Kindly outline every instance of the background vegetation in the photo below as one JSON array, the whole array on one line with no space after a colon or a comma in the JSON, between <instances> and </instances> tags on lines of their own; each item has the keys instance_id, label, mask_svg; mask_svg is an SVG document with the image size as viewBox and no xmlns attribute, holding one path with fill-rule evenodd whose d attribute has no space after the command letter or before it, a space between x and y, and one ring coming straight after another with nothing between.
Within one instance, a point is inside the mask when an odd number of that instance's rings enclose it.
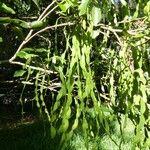
<instances>
[{"instance_id":1,"label":"background vegetation","mask_svg":"<svg viewBox=\"0 0 150 150\"><path fill-rule=\"evenodd\" d=\"M11 109L15 110L15 117L20 111L23 118L28 114L38 114L39 118L48 121L48 132L46 128L45 133L49 133L46 137L46 142L50 141L53 143L58 140L59 149L64 149L70 145L73 147L76 142L82 141L83 149L114 149L149 149L150 143L150 109L149 102L150 96L150 83L149 79L150 71L150 46L149 42L150 38L150 0L132 0L104 0L100 1L96 0L67 0L59 1L55 0L51 1L45 0L16 0L12 1L8 0L1 0L0 5L0 71L1 87L0 100L2 117L5 113L3 109L5 106L8 114L8 109L12 115ZM49 147L47 142L45 149ZM4 131L2 135L7 135ZM113 143L108 147L108 143ZM39 130L38 137L41 135ZM80 134L80 140L77 138ZM73 142L69 141L73 138Z\"/></svg>"}]
</instances>

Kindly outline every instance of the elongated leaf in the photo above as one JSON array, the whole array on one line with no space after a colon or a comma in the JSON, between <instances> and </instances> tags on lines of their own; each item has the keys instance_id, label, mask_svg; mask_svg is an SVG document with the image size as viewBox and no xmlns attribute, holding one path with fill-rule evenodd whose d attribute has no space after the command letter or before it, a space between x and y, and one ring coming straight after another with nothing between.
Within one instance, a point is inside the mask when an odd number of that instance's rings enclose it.
<instances>
[{"instance_id":1,"label":"elongated leaf","mask_svg":"<svg viewBox=\"0 0 150 150\"><path fill-rule=\"evenodd\" d=\"M3 12L12 14L16 14L16 13L13 9L9 7L4 3L0 2L0 12Z\"/></svg>"},{"instance_id":2,"label":"elongated leaf","mask_svg":"<svg viewBox=\"0 0 150 150\"><path fill-rule=\"evenodd\" d=\"M0 17L0 23L4 24L7 23L11 23L11 18L9 17Z\"/></svg>"},{"instance_id":3,"label":"elongated leaf","mask_svg":"<svg viewBox=\"0 0 150 150\"><path fill-rule=\"evenodd\" d=\"M23 76L26 72L25 70L17 70L16 72L15 70L14 77L19 77Z\"/></svg>"},{"instance_id":4,"label":"elongated leaf","mask_svg":"<svg viewBox=\"0 0 150 150\"><path fill-rule=\"evenodd\" d=\"M82 0L80 5L79 8L80 12L79 13L80 16L85 14L87 10L89 2L91 1L89 0Z\"/></svg>"},{"instance_id":5,"label":"elongated leaf","mask_svg":"<svg viewBox=\"0 0 150 150\"><path fill-rule=\"evenodd\" d=\"M122 5L126 6L127 4L128 3L124 0L120 0L120 1L122 4Z\"/></svg>"},{"instance_id":6,"label":"elongated leaf","mask_svg":"<svg viewBox=\"0 0 150 150\"><path fill-rule=\"evenodd\" d=\"M36 57L37 55L27 53L23 51L21 51L17 53L17 56L21 58L28 59L32 57Z\"/></svg>"},{"instance_id":7,"label":"elongated leaf","mask_svg":"<svg viewBox=\"0 0 150 150\"><path fill-rule=\"evenodd\" d=\"M26 52L30 52L34 51L34 49L29 47L27 47L20 50Z\"/></svg>"},{"instance_id":8,"label":"elongated leaf","mask_svg":"<svg viewBox=\"0 0 150 150\"><path fill-rule=\"evenodd\" d=\"M0 43L4 42L3 41L3 38L1 36L0 38Z\"/></svg>"},{"instance_id":9,"label":"elongated leaf","mask_svg":"<svg viewBox=\"0 0 150 150\"><path fill-rule=\"evenodd\" d=\"M95 6L93 6L92 11L92 21L94 26L96 26L100 21L102 17L101 13L101 9L99 7Z\"/></svg>"},{"instance_id":10,"label":"elongated leaf","mask_svg":"<svg viewBox=\"0 0 150 150\"><path fill-rule=\"evenodd\" d=\"M56 129L52 126L51 127L51 138L53 139L55 137L56 133Z\"/></svg>"},{"instance_id":11,"label":"elongated leaf","mask_svg":"<svg viewBox=\"0 0 150 150\"><path fill-rule=\"evenodd\" d=\"M66 12L67 10L71 5L66 1L67 2L63 3L58 4L58 5L62 11L62 12Z\"/></svg>"},{"instance_id":12,"label":"elongated leaf","mask_svg":"<svg viewBox=\"0 0 150 150\"><path fill-rule=\"evenodd\" d=\"M150 12L150 0L144 8L144 12L145 14L149 14Z\"/></svg>"},{"instance_id":13,"label":"elongated leaf","mask_svg":"<svg viewBox=\"0 0 150 150\"><path fill-rule=\"evenodd\" d=\"M20 26L24 28L30 28L29 23L23 20L17 19L11 19L11 23L17 26Z\"/></svg>"},{"instance_id":14,"label":"elongated leaf","mask_svg":"<svg viewBox=\"0 0 150 150\"><path fill-rule=\"evenodd\" d=\"M98 30L93 30L92 34L92 38L95 39L100 33L100 31Z\"/></svg>"},{"instance_id":15,"label":"elongated leaf","mask_svg":"<svg viewBox=\"0 0 150 150\"><path fill-rule=\"evenodd\" d=\"M37 7L39 9L40 9L39 2L39 0L32 0Z\"/></svg>"},{"instance_id":16,"label":"elongated leaf","mask_svg":"<svg viewBox=\"0 0 150 150\"><path fill-rule=\"evenodd\" d=\"M45 22L40 20L41 21L37 20L35 21L34 21L30 23L29 22L30 28L35 29L40 28L45 26Z\"/></svg>"},{"instance_id":17,"label":"elongated leaf","mask_svg":"<svg viewBox=\"0 0 150 150\"><path fill-rule=\"evenodd\" d=\"M69 126L69 122L68 119L64 119L63 118L62 123L58 131L61 133L62 133L66 132Z\"/></svg>"}]
</instances>

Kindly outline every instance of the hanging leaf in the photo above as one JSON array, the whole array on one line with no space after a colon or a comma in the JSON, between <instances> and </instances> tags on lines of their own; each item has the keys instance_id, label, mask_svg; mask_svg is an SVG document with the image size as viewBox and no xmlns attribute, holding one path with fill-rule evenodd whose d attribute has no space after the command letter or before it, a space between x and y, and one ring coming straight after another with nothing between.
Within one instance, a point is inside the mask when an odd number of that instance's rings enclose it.
<instances>
[{"instance_id":1,"label":"hanging leaf","mask_svg":"<svg viewBox=\"0 0 150 150\"><path fill-rule=\"evenodd\" d=\"M47 52L47 49L43 48L39 48L35 49L35 51L40 53L45 52Z\"/></svg>"},{"instance_id":2,"label":"hanging leaf","mask_svg":"<svg viewBox=\"0 0 150 150\"><path fill-rule=\"evenodd\" d=\"M0 2L0 12L3 12L12 14L16 14L16 13L13 9L9 7L4 3Z\"/></svg>"},{"instance_id":3,"label":"hanging leaf","mask_svg":"<svg viewBox=\"0 0 150 150\"><path fill-rule=\"evenodd\" d=\"M88 6L88 5L90 2L90 0L82 0L80 5L79 8L80 12L79 13L80 16L85 14L87 10Z\"/></svg>"},{"instance_id":4,"label":"hanging leaf","mask_svg":"<svg viewBox=\"0 0 150 150\"><path fill-rule=\"evenodd\" d=\"M24 51L29 52L34 51L34 49L29 47L27 47L20 50L22 51L26 52Z\"/></svg>"},{"instance_id":5,"label":"hanging leaf","mask_svg":"<svg viewBox=\"0 0 150 150\"><path fill-rule=\"evenodd\" d=\"M101 13L101 9L98 7L97 6L93 6L92 9L92 21L94 26L95 26L100 22L102 17Z\"/></svg>"},{"instance_id":6,"label":"hanging leaf","mask_svg":"<svg viewBox=\"0 0 150 150\"><path fill-rule=\"evenodd\" d=\"M150 1L149 1L144 8L144 12L145 14L149 14L150 12Z\"/></svg>"},{"instance_id":7,"label":"hanging leaf","mask_svg":"<svg viewBox=\"0 0 150 150\"><path fill-rule=\"evenodd\" d=\"M39 0L32 0L35 5L36 5L38 9L40 9L39 2Z\"/></svg>"},{"instance_id":8,"label":"hanging leaf","mask_svg":"<svg viewBox=\"0 0 150 150\"><path fill-rule=\"evenodd\" d=\"M53 139L55 137L56 133L56 129L52 126L51 127L51 138Z\"/></svg>"},{"instance_id":9,"label":"hanging leaf","mask_svg":"<svg viewBox=\"0 0 150 150\"><path fill-rule=\"evenodd\" d=\"M62 123L58 131L58 132L62 133L66 132L69 126L69 122L68 119L64 118L63 117Z\"/></svg>"},{"instance_id":10,"label":"hanging leaf","mask_svg":"<svg viewBox=\"0 0 150 150\"><path fill-rule=\"evenodd\" d=\"M127 3L125 0L120 0L120 1L124 7L125 5L126 7Z\"/></svg>"},{"instance_id":11,"label":"hanging leaf","mask_svg":"<svg viewBox=\"0 0 150 150\"><path fill-rule=\"evenodd\" d=\"M23 20L17 19L11 19L11 23L17 26L20 26L24 28L30 28L29 23Z\"/></svg>"},{"instance_id":12,"label":"hanging leaf","mask_svg":"<svg viewBox=\"0 0 150 150\"><path fill-rule=\"evenodd\" d=\"M23 51L21 51L17 53L17 56L21 58L28 59L32 57L36 57L38 55L32 54L30 54Z\"/></svg>"},{"instance_id":13,"label":"hanging leaf","mask_svg":"<svg viewBox=\"0 0 150 150\"><path fill-rule=\"evenodd\" d=\"M35 29L39 28L44 27L46 23L44 22L46 21L43 21L39 20L41 21L38 20L34 21L30 23L29 22L30 28Z\"/></svg>"},{"instance_id":14,"label":"hanging leaf","mask_svg":"<svg viewBox=\"0 0 150 150\"><path fill-rule=\"evenodd\" d=\"M4 42L3 41L3 38L1 36L0 38L0 43Z\"/></svg>"},{"instance_id":15,"label":"hanging leaf","mask_svg":"<svg viewBox=\"0 0 150 150\"><path fill-rule=\"evenodd\" d=\"M5 24L6 23L10 23L11 22L11 18L9 17L0 17L0 23Z\"/></svg>"},{"instance_id":16,"label":"hanging leaf","mask_svg":"<svg viewBox=\"0 0 150 150\"><path fill-rule=\"evenodd\" d=\"M25 73L27 71L23 70L17 70L16 72L15 70L14 77L22 77Z\"/></svg>"},{"instance_id":17,"label":"hanging leaf","mask_svg":"<svg viewBox=\"0 0 150 150\"><path fill-rule=\"evenodd\" d=\"M70 6L70 5L67 1L64 3L59 3L58 5L62 11L62 12L66 12Z\"/></svg>"},{"instance_id":18,"label":"hanging leaf","mask_svg":"<svg viewBox=\"0 0 150 150\"><path fill-rule=\"evenodd\" d=\"M93 40L94 39L100 34L100 30L93 30L92 35Z\"/></svg>"}]
</instances>

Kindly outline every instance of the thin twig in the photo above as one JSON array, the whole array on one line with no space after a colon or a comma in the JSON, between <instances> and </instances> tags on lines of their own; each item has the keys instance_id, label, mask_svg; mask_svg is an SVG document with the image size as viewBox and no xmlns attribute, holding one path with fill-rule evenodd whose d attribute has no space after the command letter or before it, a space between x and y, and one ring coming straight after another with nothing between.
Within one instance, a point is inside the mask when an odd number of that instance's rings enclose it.
<instances>
[{"instance_id":1,"label":"thin twig","mask_svg":"<svg viewBox=\"0 0 150 150\"><path fill-rule=\"evenodd\" d=\"M39 31L38 31L31 36L30 35L30 39L29 37L26 42L30 41L32 38L41 33L47 30L48 30L58 27L70 26L75 24L76 23L66 22L68 23L64 23L56 25L49 26L44 28Z\"/></svg>"},{"instance_id":2,"label":"thin twig","mask_svg":"<svg viewBox=\"0 0 150 150\"><path fill-rule=\"evenodd\" d=\"M27 67L32 69L35 70L43 72L50 74L56 74L58 73L50 70L47 70L42 68L29 65L28 65L24 63L15 61L12 61L9 63L14 64L15 64Z\"/></svg>"},{"instance_id":3,"label":"thin twig","mask_svg":"<svg viewBox=\"0 0 150 150\"><path fill-rule=\"evenodd\" d=\"M40 19L43 20L51 13L58 7L58 5L56 6L48 12L45 16Z\"/></svg>"},{"instance_id":4,"label":"thin twig","mask_svg":"<svg viewBox=\"0 0 150 150\"><path fill-rule=\"evenodd\" d=\"M9 60L10 64L17 56L17 54L22 48L26 43L26 41L31 35L33 31L34 30L30 30L28 34L25 39L21 44L14 55L15 56L12 56Z\"/></svg>"},{"instance_id":5,"label":"thin twig","mask_svg":"<svg viewBox=\"0 0 150 150\"><path fill-rule=\"evenodd\" d=\"M47 6L47 7L42 13L39 17L38 20L41 20L46 12L50 9L50 8L55 2L54 0L52 3Z\"/></svg>"},{"instance_id":6,"label":"thin twig","mask_svg":"<svg viewBox=\"0 0 150 150\"><path fill-rule=\"evenodd\" d=\"M108 30L112 32L116 37L118 41L120 46L123 46L123 44L121 40L116 32L122 32L122 30L118 29L113 29L112 27L108 26L109 27L101 26L102 29Z\"/></svg>"},{"instance_id":7,"label":"thin twig","mask_svg":"<svg viewBox=\"0 0 150 150\"><path fill-rule=\"evenodd\" d=\"M54 88L58 88L61 87L61 83L53 83L49 86L45 86L40 84L38 84L39 87L43 87L45 89L49 89L51 91L56 91L54 92L58 91ZM23 84L30 85L34 85L34 83L33 82L25 81L20 82Z\"/></svg>"},{"instance_id":8,"label":"thin twig","mask_svg":"<svg viewBox=\"0 0 150 150\"><path fill-rule=\"evenodd\" d=\"M14 59L15 61L15 59L17 56L17 54L22 48L29 40L28 40L31 36L33 32L33 29L31 29L27 35L25 39L21 44L15 53L14 56L12 56L9 60L10 64ZM40 19L45 18L46 15L47 17L47 13L44 17L44 13L45 15L46 11L48 11L48 10L55 2L54 0L52 3L47 6L47 7L39 17L38 20L42 20ZM54 9L53 9L49 12L48 13L49 15L52 11L53 10L54 12ZM54 7L55 9L57 8L55 7Z\"/></svg>"}]
</instances>

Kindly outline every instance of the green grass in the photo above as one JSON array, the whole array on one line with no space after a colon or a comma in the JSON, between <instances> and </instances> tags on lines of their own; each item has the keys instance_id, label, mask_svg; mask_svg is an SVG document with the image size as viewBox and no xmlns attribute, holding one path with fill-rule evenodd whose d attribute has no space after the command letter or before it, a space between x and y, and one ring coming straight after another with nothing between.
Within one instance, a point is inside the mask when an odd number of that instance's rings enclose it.
<instances>
[{"instance_id":1,"label":"green grass","mask_svg":"<svg viewBox=\"0 0 150 150\"><path fill-rule=\"evenodd\" d=\"M59 146L59 139L55 138L54 140L51 140L49 134L50 133L49 128L49 124L42 121L34 121L36 122L28 123L24 123L11 128L6 128L0 129L0 150L57 150ZM119 149L117 145L111 140L114 139L118 145L120 141L122 136L121 136L119 128L119 124L116 122L114 122L113 130L111 135L112 139L106 134L103 134L95 139L89 139L88 142L89 150L117 150ZM71 140L70 140L66 143L65 150L86 150L85 141L82 133L80 129L77 129L74 134ZM130 121L125 129L125 131L124 140L121 147L122 150L127 149L125 150L130 150L131 146L132 139L133 133L133 127Z\"/></svg>"}]
</instances>

